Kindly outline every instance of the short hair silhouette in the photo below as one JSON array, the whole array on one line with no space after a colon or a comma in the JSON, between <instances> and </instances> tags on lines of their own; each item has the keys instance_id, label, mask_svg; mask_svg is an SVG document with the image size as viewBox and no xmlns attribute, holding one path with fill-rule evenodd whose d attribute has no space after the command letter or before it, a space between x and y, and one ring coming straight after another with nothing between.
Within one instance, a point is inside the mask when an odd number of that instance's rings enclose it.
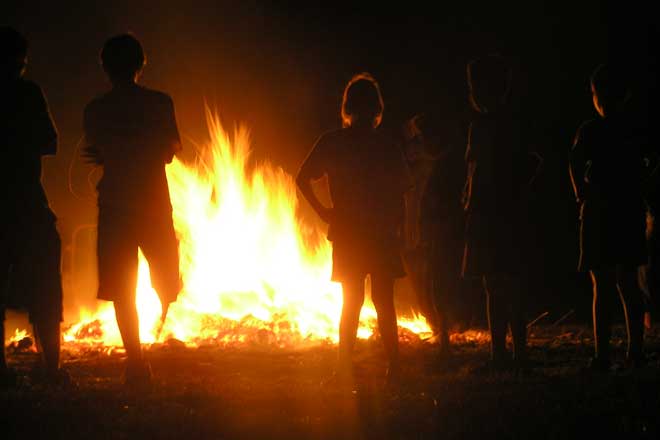
<instances>
[{"instance_id":1,"label":"short hair silhouette","mask_svg":"<svg viewBox=\"0 0 660 440\"><path fill-rule=\"evenodd\" d=\"M146 63L146 58L141 44L137 38L129 33L114 36L106 41L101 52L101 62L104 69L112 81L133 79L135 75L139 73Z\"/></svg>"},{"instance_id":2,"label":"short hair silhouette","mask_svg":"<svg viewBox=\"0 0 660 440\"><path fill-rule=\"evenodd\" d=\"M26 59L28 51L28 41L22 34L15 29L9 26L0 26L0 64L3 74L13 76L20 76L26 65Z\"/></svg>"},{"instance_id":3,"label":"short hair silhouette","mask_svg":"<svg viewBox=\"0 0 660 440\"><path fill-rule=\"evenodd\" d=\"M369 120L374 128L379 126L382 120L382 116L384 105L379 85L373 76L367 72L363 72L353 76L346 86L344 90L341 108L341 115L343 126L348 127L352 126L357 119Z\"/></svg>"},{"instance_id":4,"label":"short hair silhouette","mask_svg":"<svg viewBox=\"0 0 660 440\"><path fill-rule=\"evenodd\" d=\"M513 72L513 68L506 58L498 54L492 54L485 57L476 59L468 63L467 68L467 77L469 92L469 101L471 105L477 112L486 113L492 111L498 106L506 103L511 92L511 87Z\"/></svg>"},{"instance_id":5,"label":"short hair silhouette","mask_svg":"<svg viewBox=\"0 0 660 440\"><path fill-rule=\"evenodd\" d=\"M592 92L597 99L597 104L600 108L599 113L603 110L603 115L622 105L629 96L630 91L629 82L625 72L620 67L609 64L600 64L594 71L591 76L590 81Z\"/></svg>"}]
</instances>

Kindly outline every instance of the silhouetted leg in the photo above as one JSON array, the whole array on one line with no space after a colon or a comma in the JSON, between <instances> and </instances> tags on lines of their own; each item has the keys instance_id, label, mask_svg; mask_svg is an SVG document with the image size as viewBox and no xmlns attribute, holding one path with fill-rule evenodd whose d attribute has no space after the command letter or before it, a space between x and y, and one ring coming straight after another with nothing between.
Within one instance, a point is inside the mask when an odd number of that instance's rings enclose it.
<instances>
[{"instance_id":1,"label":"silhouetted leg","mask_svg":"<svg viewBox=\"0 0 660 440\"><path fill-rule=\"evenodd\" d=\"M139 321L136 304L135 305L134 295L127 295L129 299L115 300L114 305L117 323L126 352L129 365L136 365L142 363L142 355L139 331Z\"/></svg>"},{"instance_id":2,"label":"silhouetted leg","mask_svg":"<svg viewBox=\"0 0 660 440\"><path fill-rule=\"evenodd\" d=\"M507 283L506 288L508 292L510 316L509 320L512 337L514 353L514 360L517 362L525 362L527 359L527 323L525 317L525 295L524 284L520 279L512 278Z\"/></svg>"},{"instance_id":3,"label":"silhouetted leg","mask_svg":"<svg viewBox=\"0 0 660 440\"><path fill-rule=\"evenodd\" d=\"M5 349L5 330L4 326L5 320L5 306L7 299L7 294L10 265L7 260L4 253L5 249L0 249L1 252L0 257L0 340L2 343L2 350L0 350L0 375L7 373L7 367ZM5 247L4 239L1 243Z\"/></svg>"},{"instance_id":4,"label":"silhouetted leg","mask_svg":"<svg viewBox=\"0 0 660 440\"><path fill-rule=\"evenodd\" d=\"M434 333L438 332L438 319L433 301L433 287L431 279L434 269L428 259L428 255L422 255L420 250L416 250L408 253L404 259L405 270L411 282L420 311L426 319Z\"/></svg>"},{"instance_id":5,"label":"silhouetted leg","mask_svg":"<svg viewBox=\"0 0 660 440\"><path fill-rule=\"evenodd\" d=\"M506 303L497 291L497 284L493 280L489 280L484 276L482 281L487 297L487 309L488 321L491 339L491 360L495 362L500 362L505 360L507 355L506 348L507 314L507 310Z\"/></svg>"},{"instance_id":6,"label":"silhouetted leg","mask_svg":"<svg viewBox=\"0 0 660 440\"><path fill-rule=\"evenodd\" d=\"M645 310L645 324L650 328L652 319L656 317L652 315L656 312L655 300L656 302L660 288L660 265L658 260L660 257L660 241L658 237L657 229L660 225L656 224L656 218L647 214L651 217L647 217L648 239L648 264L646 268L647 276L648 295L645 294L644 302Z\"/></svg>"},{"instance_id":7,"label":"silhouetted leg","mask_svg":"<svg viewBox=\"0 0 660 440\"><path fill-rule=\"evenodd\" d=\"M34 232L39 236L38 244L41 254L39 258L35 263L35 275L40 281L37 287L39 294L29 308L30 320L33 326L36 338L39 344L39 349L46 375L46 379L50 381L58 381L64 378L64 373L60 374L60 354L61 332L60 326L62 315L62 283L60 270L61 260L61 244L59 236L54 224L50 222Z\"/></svg>"},{"instance_id":8,"label":"silhouetted leg","mask_svg":"<svg viewBox=\"0 0 660 440\"><path fill-rule=\"evenodd\" d=\"M627 359L633 361L638 361L642 359L644 331L644 313L643 294L638 283L637 272L637 268L618 268L617 273L617 284L621 300L625 314L628 341L627 342Z\"/></svg>"},{"instance_id":9,"label":"silhouetted leg","mask_svg":"<svg viewBox=\"0 0 660 440\"><path fill-rule=\"evenodd\" d=\"M2 341L2 346L0 350L0 390L7 387L11 387L16 385L16 376L14 372L8 368L6 360L5 349L5 332L4 328L5 314L5 306L0 304L0 341Z\"/></svg>"},{"instance_id":10,"label":"silhouetted leg","mask_svg":"<svg viewBox=\"0 0 660 440\"><path fill-rule=\"evenodd\" d=\"M5 330L4 326L5 320L5 307L2 305L0 305L0 341L2 341L2 348L0 351L0 375L6 374L7 368L6 358L5 351Z\"/></svg>"},{"instance_id":11,"label":"silhouetted leg","mask_svg":"<svg viewBox=\"0 0 660 440\"><path fill-rule=\"evenodd\" d=\"M393 286L394 282L392 278L388 276L376 275L371 275L372 280L372 289L371 296L377 313L379 329L381 335L388 360L390 369L399 369L398 329L397 320L394 304L394 295Z\"/></svg>"},{"instance_id":12,"label":"silhouetted leg","mask_svg":"<svg viewBox=\"0 0 660 440\"><path fill-rule=\"evenodd\" d=\"M438 242L434 244L434 286L432 295L439 324L441 353L448 354L450 347L450 329L451 325L456 319L455 301L451 300L458 295L458 285L460 269L459 265L462 254L462 249L456 242L456 238L447 232L440 234Z\"/></svg>"},{"instance_id":13,"label":"silhouetted leg","mask_svg":"<svg viewBox=\"0 0 660 440\"><path fill-rule=\"evenodd\" d=\"M182 282L179 271L179 247L172 221L171 217L160 217L142 222L138 243L149 265L151 282L164 308L166 308L177 299L179 293L182 288Z\"/></svg>"},{"instance_id":14,"label":"silhouetted leg","mask_svg":"<svg viewBox=\"0 0 660 440\"><path fill-rule=\"evenodd\" d=\"M58 317L55 319L48 319L40 318L34 320L33 325L35 333L47 375L54 377L56 376L60 366L60 322Z\"/></svg>"},{"instance_id":15,"label":"silhouetted leg","mask_svg":"<svg viewBox=\"0 0 660 440\"><path fill-rule=\"evenodd\" d=\"M364 300L364 278L359 277L342 282L343 298L342 311L339 328L339 364L340 368L350 367L352 363L351 359L356 340L360 313Z\"/></svg>"},{"instance_id":16,"label":"silhouetted leg","mask_svg":"<svg viewBox=\"0 0 660 440\"><path fill-rule=\"evenodd\" d=\"M449 268L442 264L442 259L437 256L433 259L434 263L431 285L431 296L433 300L433 306L437 319L436 330L440 337L439 341L440 353L444 355L448 353L449 348L448 313L446 299L449 292L448 274ZM436 254L439 251L435 250Z\"/></svg>"},{"instance_id":17,"label":"silhouetted leg","mask_svg":"<svg viewBox=\"0 0 660 440\"><path fill-rule=\"evenodd\" d=\"M142 354L139 331L139 319L136 304L136 290L138 270L138 242L135 236L135 226L122 216L114 218L108 213L100 211L98 229L98 248L100 297L113 300L117 324L127 356L126 375L126 381L130 383L134 378L146 376Z\"/></svg>"},{"instance_id":18,"label":"silhouetted leg","mask_svg":"<svg viewBox=\"0 0 660 440\"><path fill-rule=\"evenodd\" d=\"M448 355L450 350L449 329L446 313L442 312L440 308L437 313L438 317L438 329L440 336L439 344L440 350L441 355Z\"/></svg>"},{"instance_id":19,"label":"silhouetted leg","mask_svg":"<svg viewBox=\"0 0 660 440\"><path fill-rule=\"evenodd\" d=\"M605 269L597 271L592 270L591 274L593 286L593 305L592 309L593 319L593 325L595 348L595 357L597 361L602 364L607 364L610 360L610 346L613 304L617 295L616 286L616 274L614 269Z\"/></svg>"}]
</instances>

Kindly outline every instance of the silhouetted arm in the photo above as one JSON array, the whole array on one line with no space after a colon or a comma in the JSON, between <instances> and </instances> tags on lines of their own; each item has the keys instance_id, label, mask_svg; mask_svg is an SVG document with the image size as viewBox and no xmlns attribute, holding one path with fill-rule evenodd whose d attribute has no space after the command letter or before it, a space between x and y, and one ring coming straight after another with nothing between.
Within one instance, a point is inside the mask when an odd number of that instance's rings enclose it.
<instances>
[{"instance_id":1,"label":"silhouetted arm","mask_svg":"<svg viewBox=\"0 0 660 440\"><path fill-rule=\"evenodd\" d=\"M398 237L401 239L402 245L405 238L406 211L406 199L405 195L414 189L416 183L414 179L408 162L404 152L400 150L398 156L399 168L399 175L397 179L399 181L398 194L399 205L397 213L396 224L396 229Z\"/></svg>"},{"instance_id":2,"label":"silhouetted arm","mask_svg":"<svg viewBox=\"0 0 660 440\"><path fill-rule=\"evenodd\" d=\"M461 201L462 201L463 208L466 212L470 209L470 205L472 194L473 177L476 170L477 164L475 157L473 153L474 124L470 124L468 132L468 140L464 157L465 165L465 182L463 188Z\"/></svg>"},{"instance_id":3,"label":"silhouetted arm","mask_svg":"<svg viewBox=\"0 0 660 440\"><path fill-rule=\"evenodd\" d=\"M332 215L332 209L323 205L316 195L312 187L312 182L320 179L327 174L326 167L327 167L325 150L327 149L323 137L321 137L303 163L296 177L296 184L305 198L314 210L324 222L330 223Z\"/></svg>"},{"instance_id":4,"label":"silhouetted arm","mask_svg":"<svg viewBox=\"0 0 660 440\"><path fill-rule=\"evenodd\" d=\"M584 177L588 160L585 147L584 132L584 124L577 132L570 154L569 161L569 174L576 199L579 204L584 200L585 192L584 183Z\"/></svg>"},{"instance_id":5,"label":"silhouetted arm","mask_svg":"<svg viewBox=\"0 0 660 440\"><path fill-rule=\"evenodd\" d=\"M168 164L172 162L174 156L182 150L182 146L179 133L175 115L173 100L168 97L166 105L166 119L165 132L167 149L165 152L165 163Z\"/></svg>"},{"instance_id":6,"label":"silhouetted arm","mask_svg":"<svg viewBox=\"0 0 660 440\"><path fill-rule=\"evenodd\" d=\"M93 112L88 105L84 110L83 119L83 130L84 132L83 143L81 151L81 157L85 163L95 165L103 165L103 159L101 149L100 149L95 120Z\"/></svg>"},{"instance_id":7,"label":"silhouetted arm","mask_svg":"<svg viewBox=\"0 0 660 440\"><path fill-rule=\"evenodd\" d=\"M54 123L45 97L40 87L33 83L30 98L32 113L32 126L29 135L29 148L33 151L37 151L40 156L48 155L55 155L57 151L57 146L58 134Z\"/></svg>"}]
</instances>

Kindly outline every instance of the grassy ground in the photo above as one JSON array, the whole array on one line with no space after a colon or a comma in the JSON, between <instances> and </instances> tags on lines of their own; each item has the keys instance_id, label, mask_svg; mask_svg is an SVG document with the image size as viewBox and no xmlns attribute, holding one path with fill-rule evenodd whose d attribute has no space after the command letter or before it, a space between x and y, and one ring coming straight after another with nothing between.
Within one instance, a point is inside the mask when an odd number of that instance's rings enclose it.
<instances>
[{"instance_id":1,"label":"grassy ground","mask_svg":"<svg viewBox=\"0 0 660 440\"><path fill-rule=\"evenodd\" d=\"M103 439L144 438L167 439L224 438L297 439L308 438L331 439L357 438L414 439L551 438L580 438L604 434L610 436L625 434L625 438L657 438L660 433L660 329L651 330L646 341L651 360L648 368L591 375L583 370L591 353L591 335L587 327L559 327L535 327L530 339L531 355L537 366L525 376L506 373L491 375L476 372L487 356L486 340L473 331L455 337L455 355L449 360L437 361L434 345L411 339L403 342L404 376L400 388L385 388L382 355L378 341L362 341L356 351L358 370L355 389L343 390L323 382L331 375L335 349L331 345L295 350L255 346L235 348L204 347L192 349L173 343L150 347L147 352L155 377L155 386L149 391L124 388L121 384L122 356L91 350L87 352L64 352L64 364L77 383L70 388L45 387L31 380L28 371L36 355L17 352L10 355L11 364L22 373L18 387L0 392L2 438L86 438ZM622 345L622 329L616 329L614 343L620 356Z\"/></svg>"}]
</instances>

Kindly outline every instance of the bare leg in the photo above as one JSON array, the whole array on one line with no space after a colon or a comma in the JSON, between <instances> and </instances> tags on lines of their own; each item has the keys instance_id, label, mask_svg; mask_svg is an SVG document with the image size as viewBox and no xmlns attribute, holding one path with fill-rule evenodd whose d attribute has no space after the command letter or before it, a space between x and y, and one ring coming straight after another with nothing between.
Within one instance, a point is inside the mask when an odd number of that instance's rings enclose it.
<instances>
[{"instance_id":1,"label":"bare leg","mask_svg":"<svg viewBox=\"0 0 660 440\"><path fill-rule=\"evenodd\" d=\"M10 266L9 262L5 259L4 249L2 249L3 253L0 257L0 340L2 344L2 350L0 350L0 375L7 374L7 367L5 349L5 330L4 326L5 320L5 307L7 294ZM1 245L5 246L4 239Z\"/></svg>"},{"instance_id":2,"label":"bare leg","mask_svg":"<svg viewBox=\"0 0 660 440\"><path fill-rule=\"evenodd\" d=\"M497 287L493 280L488 280L484 276L483 284L487 297L487 309L488 321L491 339L491 360L495 362L501 362L505 360L507 356L506 345L507 319L507 309L504 303L504 298L500 298L500 293L496 291Z\"/></svg>"},{"instance_id":3,"label":"bare leg","mask_svg":"<svg viewBox=\"0 0 660 440\"><path fill-rule=\"evenodd\" d=\"M46 369L46 374L51 377L56 377L60 366L60 344L61 340L60 327L60 323L58 319L40 319L33 322L35 332L41 353L42 358Z\"/></svg>"},{"instance_id":4,"label":"bare leg","mask_svg":"<svg viewBox=\"0 0 660 440\"><path fill-rule=\"evenodd\" d=\"M1 375L7 372L7 367L5 351L5 330L4 326L5 320L5 307L0 304L0 340L2 343L2 348L0 351L0 375Z\"/></svg>"},{"instance_id":5,"label":"bare leg","mask_svg":"<svg viewBox=\"0 0 660 440\"><path fill-rule=\"evenodd\" d=\"M116 318L128 360L129 366L141 364L142 360L142 355L139 331L139 322L137 310L133 295L126 295L129 300L115 300L114 303Z\"/></svg>"},{"instance_id":6,"label":"bare leg","mask_svg":"<svg viewBox=\"0 0 660 440\"><path fill-rule=\"evenodd\" d=\"M440 336L439 344L441 354L447 355L450 350L449 332L450 324L449 320L453 310L450 304L450 295L457 295L457 283L448 259L443 259L441 265L442 267L436 267L433 277L433 287L432 294L438 323L437 325Z\"/></svg>"},{"instance_id":7,"label":"bare leg","mask_svg":"<svg viewBox=\"0 0 660 440\"><path fill-rule=\"evenodd\" d=\"M438 317L436 313L435 305L432 297L433 293L433 284L431 280L434 269L428 255L422 255L420 249L406 254L403 260L406 272L409 278L421 313L427 321L435 334L438 330Z\"/></svg>"},{"instance_id":8,"label":"bare leg","mask_svg":"<svg viewBox=\"0 0 660 440\"><path fill-rule=\"evenodd\" d=\"M457 242L456 227L450 223L442 226L442 231L434 244L435 277L434 281L435 285L433 296L435 305L440 322L439 326L442 334L440 341L442 353L447 354L450 350L450 344L449 331L452 325L457 322L456 298L459 297L459 280L461 268L460 264L463 254L463 241Z\"/></svg>"},{"instance_id":9,"label":"bare leg","mask_svg":"<svg viewBox=\"0 0 660 440\"><path fill-rule=\"evenodd\" d=\"M2 305L0 305L0 341L2 341L2 346L0 350L0 390L7 387L11 387L16 385L16 376L14 372L8 368L6 361L5 348L5 333L4 329L5 313L5 307Z\"/></svg>"},{"instance_id":10,"label":"bare leg","mask_svg":"<svg viewBox=\"0 0 660 440\"><path fill-rule=\"evenodd\" d=\"M591 272L593 287L593 325L595 345L595 358L597 362L605 366L610 363L610 346L613 302L616 295L616 272L612 269L605 269Z\"/></svg>"},{"instance_id":11,"label":"bare leg","mask_svg":"<svg viewBox=\"0 0 660 440\"><path fill-rule=\"evenodd\" d=\"M440 310L439 309L437 313L438 319L438 330L440 334L439 347L440 345L440 354L445 355L449 354L450 349L449 330L448 322L446 313Z\"/></svg>"},{"instance_id":12,"label":"bare leg","mask_svg":"<svg viewBox=\"0 0 660 440\"><path fill-rule=\"evenodd\" d=\"M341 368L348 367L352 364L351 359L356 340L360 313L364 300L364 278L355 278L357 279L348 280L342 283L343 293L343 300L342 311L339 328L339 363Z\"/></svg>"},{"instance_id":13,"label":"bare leg","mask_svg":"<svg viewBox=\"0 0 660 440\"><path fill-rule=\"evenodd\" d=\"M127 357L125 382L143 383L151 375L143 358L139 330L139 318L137 310L135 292L137 283L138 261L137 247L128 242L121 243L122 247L115 250L117 260L113 268L116 279L112 286L115 290L113 303L117 323ZM116 243L99 241L99 248L103 242L110 247ZM99 252L99 257L105 253Z\"/></svg>"},{"instance_id":14,"label":"bare leg","mask_svg":"<svg viewBox=\"0 0 660 440\"><path fill-rule=\"evenodd\" d=\"M514 360L518 363L524 363L527 359L527 325L524 314L524 297L525 295L523 283L518 279L511 279L507 284L510 312L510 317L509 319L514 349Z\"/></svg>"},{"instance_id":15,"label":"bare leg","mask_svg":"<svg viewBox=\"0 0 660 440\"><path fill-rule=\"evenodd\" d=\"M379 330L381 335L388 360L391 368L399 368L398 332L397 319L393 299L394 295L393 286L394 281L391 277L377 276L372 275L372 300L376 309L378 320Z\"/></svg>"},{"instance_id":16,"label":"bare leg","mask_svg":"<svg viewBox=\"0 0 660 440\"><path fill-rule=\"evenodd\" d=\"M627 349L627 359L631 361L641 361L643 350L644 328L644 315L643 294L639 286L637 275L637 268L617 268L617 284L620 297L624 310L626 322L628 340Z\"/></svg>"}]
</instances>

